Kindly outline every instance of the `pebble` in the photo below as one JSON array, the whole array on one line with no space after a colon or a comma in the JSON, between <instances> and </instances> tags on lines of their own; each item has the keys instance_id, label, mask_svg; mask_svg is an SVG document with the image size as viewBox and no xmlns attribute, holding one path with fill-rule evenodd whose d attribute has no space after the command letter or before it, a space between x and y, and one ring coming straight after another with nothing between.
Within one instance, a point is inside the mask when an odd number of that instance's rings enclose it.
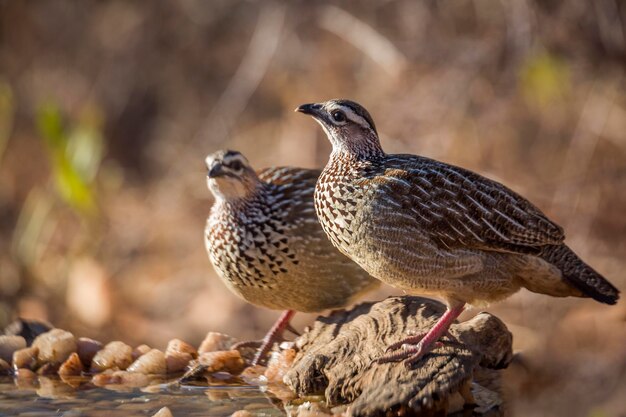
<instances>
[{"instance_id":1,"label":"pebble","mask_svg":"<svg viewBox=\"0 0 626 417\"><path fill-rule=\"evenodd\" d=\"M151 381L149 377L143 374L124 371L108 371L103 373L95 375L92 379L93 384L100 387L113 386L117 385L127 388L134 388L143 387L149 385Z\"/></svg>"},{"instance_id":2,"label":"pebble","mask_svg":"<svg viewBox=\"0 0 626 417\"><path fill-rule=\"evenodd\" d=\"M282 383L284 376L291 367L296 357L296 349L286 349L276 352L272 352L272 353L267 365L267 369L265 372L265 376L269 382Z\"/></svg>"},{"instance_id":3,"label":"pebble","mask_svg":"<svg viewBox=\"0 0 626 417\"><path fill-rule=\"evenodd\" d=\"M145 344L142 344L138 346L133 350L132 355L133 361L137 360L139 357L147 353L153 349L149 346Z\"/></svg>"},{"instance_id":4,"label":"pebble","mask_svg":"<svg viewBox=\"0 0 626 417\"><path fill-rule=\"evenodd\" d=\"M205 337L198 350L198 353L201 354L208 352L222 351L229 350L231 346L238 341L234 338L226 334L215 332L209 332Z\"/></svg>"},{"instance_id":5,"label":"pebble","mask_svg":"<svg viewBox=\"0 0 626 417\"><path fill-rule=\"evenodd\" d=\"M157 349L153 349L141 356L127 368L127 371L149 375L153 374L162 375L167 373L167 368L165 354Z\"/></svg>"},{"instance_id":6,"label":"pebble","mask_svg":"<svg viewBox=\"0 0 626 417\"><path fill-rule=\"evenodd\" d=\"M114 369L125 370L132 362L132 353L133 349L128 345L120 341L114 341L107 344L103 349L96 353L91 364L91 372L101 372L107 369Z\"/></svg>"},{"instance_id":7,"label":"pebble","mask_svg":"<svg viewBox=\"0 0 626 417\"><path fill-rule=\"evenodd\" d=\"M38 383L38 379L36 374L29 369L21 368L16 370L14 376L16 385L20 388L24 389L36 387Z\"/></svg>"},{"instance_id":8,"label":"pebble","mask_svg":"<svg viewBox=\"0 0 626 417\"><path fill-rule=\"evenodd\" d=\"M5 375L10 374L11 370L11 366L8 362L3 359L0 359L0 375Z\"/></svg>"},{"instance_id":9,"label":"pebble","mask_svg":"<svg viewBox=\"0 0 626 417\"><path fill-rule=\"evenodd\" d=\"M0 335L0 359L9 362L12 360L13 354L16 350L19 350L27 347L26 340L22 336L10 335Z\"/></svg>"},{"instance_id":10,"label":"pebble","mask_svg":"<svg viewBox=\"0 0 626 417\"><path fill-rule=\"evenodd\" d=\"M64 376L80 376L84 369L83 365L78 353L75 352L71 354L69 358L62 364L58 371L59 375Z\"/></svg>"},{"instance_id":11,"label":"pebble","mask_svg":"<svg viewBox=\"0 0 626 417\"><path fill-rule=\"evenodd\" d=\"M13 353L13 357L12 364L14 369L18 369L25 368L31 370L36 369L37 365L38 348L34 347L29 347L22 349L18 350Z\"/></svg>"},{"instance_id":12,"label":"pebble","mask_svg":"<svg viewBox=\"0 0 626 417\"><path fill-rule=\"evenodd\" d=\"M207 368L205 372L211 373L214 372L223 371L236 374L242 371L245 365L240 353L238 350L230 350L226 351L204 352L199 357L199 363Z\"/></svg>"},{"instance_id":13,"label":"pebble","mask_svg":"<svg viewBox=\"0 0 626 417\"><path fill-rule=\"evenodd\" d=\"M65 361L71 354L77 350L77 344L73 334L61 329L53 329L36 337L31 346L39 349L38 356L40 363L54 363L59 364Z\"/></svg>"},{"instance_id":14,"label":"pebble","mask_svg":"<svg viewBox=\"0 0 626 417\"><path fill-rule=\"evenodd\" d=\"M187 343L179 339L173 339L168 343L165 354L166 356L167 374L175 373L183 371L186 368L190 361L198 357L198 354L195 348Z\"/></svg>"},{"instance_id":15,"label":"pebble","mask_svg":"<svg viewBox=\"0 0 626 417\"><path fill-rule=\"evenodd\" d=\"M198 354L197 350L189 344L179 339L171 339L168 344L165 352L166 354L179 353L186 353L191 355L194 359L197 358Z\"/></svg>"},{"instance_id":16,"label":"pebble","mask_svg":"<svg viewBox=\"0 0 626 417\"><path fill-rule=\"evenodd\" d=\"M43 398L58 399L63 399L72 398L75 394L75 390L70 386L57 379L50 378L46 377L39 377L38 381L39 383L39 387L37 390L37 395Z\"/></svg>"},{"instance_id":17,"label":"pebble","mask_svg":"<svg viewBox=\"0 0 626 417\"><path fill-rule=\"evenodd\" d=\"M267 368L261 365L247 366L239 376L242 380L251 385L267 385L268 380L265 374Z\"/></svg>"},{"instance_id":18,"label":"pebble","mask_svg":"<svg viewBox=\"0 0 626 417\"><path fill-rule=\"evenodd\" d=\"M77 353L82 363L85 367L89 367L93 359L97 352L103 349L103 344L96 340L84 337L80 337L77 341Z\"/></svg>"},{"instance_id":19,"label":"pebble","mask_svg":"<svg viewBox=\"0 0 626 417\"><path fill-rule=\"evenodd\" d=\"M152 417L173 417L173 416L169 408L167 407L163 407L155 413Z\"/></svg>"},{"instance_id":20,"label":"pebble","mask_svg":"<svg viewBox=\"0 0 626 417\"><path fill-rule=\"evenodd\" d=\"M237 410L239 411L235 411L231 416L232 417L252 417L255 415L250 412L251 411L243 410Z\"/></svg>"},{"instance_id":21,"label":"pebble","mask_svg":"<svg viewBox=\"0 0 626 417\"><path fill-rule=\"evenodd\" d=\"M53 375L57 374L60 366L60 364L56 363L46 362L48 363L45 363L37 369L37 374L40 375Z\"/></svg>"}]
</instances>

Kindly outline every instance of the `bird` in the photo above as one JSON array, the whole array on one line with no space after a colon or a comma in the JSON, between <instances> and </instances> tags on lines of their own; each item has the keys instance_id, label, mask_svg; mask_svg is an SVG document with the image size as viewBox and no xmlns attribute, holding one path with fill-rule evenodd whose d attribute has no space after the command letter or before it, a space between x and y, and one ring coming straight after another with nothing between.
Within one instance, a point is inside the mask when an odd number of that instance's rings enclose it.
<instances>
[{"instance_id":1,"label":"bird","mask_svg":"<svg viewBox=\"0 0 626 417\"><path fill-rule=\"evenodd\" d=\"M529 201L500 183L463 168L421 156L405 154L388 154L383 151L374 122L369 112L358 103L344 99L300 105L296 110L312 117L320 124L332 145L330 157L317 182L314 196L317 215L324 231L335 246L373 276L408 293L441 297L448 308L432 328L425 333L415 334L389 346L377 363L403 361L407 367L414 366L429 352L450 335L447 330L468 305L483 306L505 299L522 288L555 297L590 297L602 303L615 304L619 297L619 290L575 254L564 242L564 231Z\"/></svg>"},{"instance_id":2,"label":"bird","mask_svg":"<svg viewBox=\"0 0 626 417\"><path fill-rule=\"evenodd\" d=\"M327 238L316 217L313 195L315 186L320 170L289 167L272 167L256 172L242 153L230 150L221 150L206 156L207 184L215 199L207 220L204 234L205 245L210 261L222 280L231 291L251 304L284 312L266 335L252 363L258 364L286 328L290 329L290 321L296 312L317 312L344 307L359 298L362 294L379 286L379 282L335 248Z\"/></svg>"}]
</instances>

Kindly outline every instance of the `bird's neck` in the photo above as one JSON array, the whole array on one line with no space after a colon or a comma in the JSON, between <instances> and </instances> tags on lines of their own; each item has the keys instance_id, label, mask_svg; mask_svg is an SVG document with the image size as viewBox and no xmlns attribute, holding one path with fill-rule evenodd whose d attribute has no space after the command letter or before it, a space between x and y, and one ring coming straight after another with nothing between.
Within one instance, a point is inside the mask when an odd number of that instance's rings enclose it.
<instances>
[{"instance_id":1,"label":"bird's neck","mask_svg":"<svg viewBox=\"0 0 626 417\"><path fill-rule=\"evenodd\" d=\"M331 142L333 146L333 150L330 158L336 158L340 160L348 161L352 162L357 161L378 160L385 157L386 155L381 146L378 137L373 134L371 135L356 135L348 137L336 138L332 138Z\"/></svg>"},{"instance_id":2,"label":"bird's neck","mask_svg":"<svg viewBox=\"0 0 626 417\"><path fill-rule=\"evenodd\" d=\"M267 187L268 185L261 181L255 181L255 184L249 184L244 194L237 196L229 196L229 198L217 198L216 204L233 211L238 211L245 210L249 207L255 207L266 202L268 192Z\"/></svg>"},{"instance_id":3,"label":"bird's neck","mask_svg":"<svg viewBox=\"0 0 626 417\"><path fill-rule=\"evenodd\" d=\"M331 164L359 164L365 162L374 162L383 159L386 155L380 146L361 146L357 149L355 149L343 146L334 146L330 158Z\"/></svg>"}]
</instances>

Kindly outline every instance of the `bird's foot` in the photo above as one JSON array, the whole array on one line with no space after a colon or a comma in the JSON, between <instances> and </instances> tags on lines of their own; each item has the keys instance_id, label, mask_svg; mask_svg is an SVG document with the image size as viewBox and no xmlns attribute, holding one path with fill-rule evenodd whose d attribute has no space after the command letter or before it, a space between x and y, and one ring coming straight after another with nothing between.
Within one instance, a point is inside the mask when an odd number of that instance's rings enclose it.
<instances>
[{"instance_id":1,"label":"bird's foot","mask_svg":"<svg viewBox=\"0 0 626 417\"><path fill-rule=\"evenodd\" d=\"M411 367L420 360L433 349L437 347L443 346L443 342L439 341L429 344L424 343L423 339L425 335L423 335L417 343L411 342L419 336L416 335L390 346L387 350L387 353L377 359L376 363L380 364L403 361L405 365L409 368ZM399 348L395 346L399 344Z\"/></svg>"},{"instance_id":2,"label":"bird's foot","mask_svg":"<svg viewBox=\"0 0 626 417\"><path fill-rule=\"evenodd\" d=\"M442 345L441 338L445 336L451 340L445 343L458 343L457 339L449 333L449 328L452 322L460 315L463 310L463 304L459 304L447 310L429 331L413 335L389 346L384 355L375 361L379 364L391 362L395 362L403 360L407 367L411 367L434 348Z\"/></svg>"},{"instance_id":3,"label":"bird's foot","mask_svg":"<svg viewBox=\"0 0 626 417\"><path fill-rule=\"evenodd\" d=\"M387 353L398 350L411 345L416 345L426 336L427 332L421 332L412 335L398 342L394 343L390 345L386 348L385 353Z\"/></svg>"},{"instance_id":4,"label":"bird's foot","mask_svg":"<svg viewBox=\"0 0 626 417\"><path fill-rule=\"evenodd\" d=\"M386 348L385 353L387 353L401 349L412 345L416 345L420 343L426 336L429 332L421 332L412 335L398 342L394 343L390 345ZM460 343L457 338L448 331L443 335L450 340L440 340L439 345L446 343Z\"/></svg>"}]
</instances>

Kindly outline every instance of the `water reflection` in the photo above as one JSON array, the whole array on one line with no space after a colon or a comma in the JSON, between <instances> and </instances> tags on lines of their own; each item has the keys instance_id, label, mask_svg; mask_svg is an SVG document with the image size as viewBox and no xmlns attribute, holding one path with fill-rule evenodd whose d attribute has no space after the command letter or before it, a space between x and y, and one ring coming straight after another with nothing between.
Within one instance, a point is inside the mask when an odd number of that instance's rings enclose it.
<instances>
[{"instance_id":1,"label":"water reflection","mask_svg":"<svg viewBox=\"0 0 626 417\"><path fill-rule=\"evenodd\" d=\"M281 402L272 395L263 391L258 387L245 385L200 387L196 386L180 386L164 384L154 385L141 389L115 390L95 386L86 379L79 381L72 381L72 386L56 377L39 377L30 385L17 385L11 377L0 378L0 417L21 415L31 417L47 416L82 417L151 416L166 405L175 417L184 416L228 416L239 410L246 410L255 415L272 416L285 416Z\"/></svg>"}]
</instances>

